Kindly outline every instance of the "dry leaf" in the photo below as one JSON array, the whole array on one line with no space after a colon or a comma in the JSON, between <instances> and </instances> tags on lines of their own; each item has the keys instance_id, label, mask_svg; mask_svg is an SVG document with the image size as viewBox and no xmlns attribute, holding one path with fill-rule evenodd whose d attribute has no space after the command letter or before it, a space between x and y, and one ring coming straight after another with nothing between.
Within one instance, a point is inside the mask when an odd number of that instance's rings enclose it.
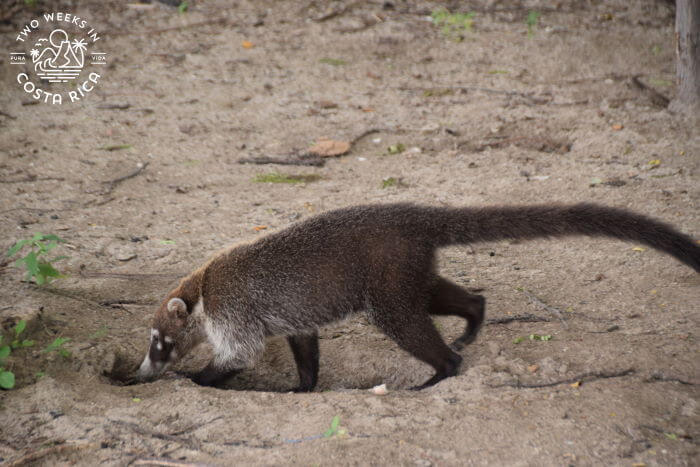
<instances>
[{"instance_id":1,"label":"dry leaf","mask_svg":"<svg viewBox=\"0 0 700 467\"><path fill-rule=\"evenodd\" d=\"M646 248L640 247L635 247L631 249L634 251L641 252L642 252L646 250Z\"/></svg>"},{"instance_id":2,"label":"dry leaf","mask_svg":"<svg viewBox=\"0 0 700 467\"><path fill-rule=\"evenodd\" d=\"M349 142L341 141L337 141L326 139L319 139L308 151L309 153L318 155L324 157L330 157L339 156L345 154L349 151L351 146Z\"/></svg>"},{"instance_id":3,"label":"dry leaf","mask_svg":"<svg viewBox=\"0 0 700 467\"><path fill-rule=\"evenodd\" d=\"M323 109L333 109L338 107L338 104L334 102L327 100L322 100L317 102L317 106Z\"/></svg>"},{"instance_id":4,"label":"dry leaf","mask_svg":"<svg viewBox=\"0 0 700 467\"><path fill-rule=\"evenodd\" d=\"M255 231L259 231L266 230L268 227L265 225L258 225L260 226L255 226L254 229Z\"/></svg>"},{"instance_id":5,"label":"dry leaf","mask_svg":"<svg viewBox=\"0 0 700 467\"><path fill-rule=\"evenodd\" d=\"M581 383L580 381L576 381L576 382L570 384L570 387L575 388L576 388L580 387Z\"/></svg>"},{"instance_id":6,"label":"dry leaf","mask_svg":"<svg viewBox=\"0 0 700 467\"><path fill-rule=\"evenodd\" d=\"M619 131L623 129L624 128L622 124L614 124L613 123L612 128L615 131Z\"/></svg>"},{"instance_id":7,"label":"dry leaf","mask_svg":"<svg viewBox=\"0 0 700 467\"><path fill-rule=\"evenodd\" d=\"M242 47L246 49L250 49L254 47L254 44L251 42L246 40L242 42Z\"/></svg>"},{"instance_id":8,"label":"dry leaf","mask_svg":"<svg viewBox=\"0 0 700 467\"><path fill-rule=\"evenodd\" d=\"M535 364L531 365L530 364L527 368L529 372L534 373L539 369L539 366Z\"/></svg>"}]
</instances>

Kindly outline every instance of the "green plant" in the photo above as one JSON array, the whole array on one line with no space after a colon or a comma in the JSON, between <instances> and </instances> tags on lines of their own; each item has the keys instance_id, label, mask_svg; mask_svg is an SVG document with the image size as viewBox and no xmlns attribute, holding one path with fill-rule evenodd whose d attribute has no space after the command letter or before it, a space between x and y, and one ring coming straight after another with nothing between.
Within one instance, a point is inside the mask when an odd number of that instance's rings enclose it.
<instances>
[{"instance_id":1,"label":"green plant","mask_svg":"<svg viewBox=\"0 0 700 467\"><path fill-rule=\"evenodd\" d=\"M257 175L253 180L254 182L263 183L285 183L289 184L308 183L320 180L322 177L317 174L298 175L290 174L290 175L273 172L274 173L262 174Z\"/></svg>"},{"instance_id":2,"label":"green plant","mask_svg":"<svg viewBox=\"0 0 700 467\"><path fill-rule=\"evenodd\" d=\"M537 25L539 18L541 14L537 11L531 9L528 13L526 20L526 23L528 27L528 37L532 37L534 33L535 28Z\"/></svg>"},{"instance_id":3,"label":"green plant","mask_svg":"<svg viewBox=\"0 0 700 467\"><path fill-rule=\"evenodd\" d=\"M37 284L42 285L55 278L65 277L59 271L54 268L52 263L66 258L66 256L58 256L49 260L44 257L60 243L65 241L55 235L45 235L37 232L33 237L26 239L20 240L12 247L8 251L7 256L12 257L26 246L30 247L31 251L27 254L16 261L15 263L19 268L23 264L27 271L26 280L31 280L33 277Z\"/></svg>"},{"instance_id":4,"label":"green plant","mask_svg":"<svg viewBox=\"0 0 700 467\"><path fill-rule=\"evenodd\" d=\"M320 64L321 63L326 64L334 66L340 66L348 64L345 60L326 57L319 59Z\"/></svg>"},{"instance_id":5,"label":"green plant","mask_svg":"<svg viewBox=\"0 0 700 467\"><path fill-rule=\"evenodd\" d=\"M55 351L62 357L65 358L69 358L71 355L70 351L64 348L63 345L71 339L68 338L58 337L41 352L48 353Z\"/></svg>"},{"instance_id":6,"label":"green plant","mask_svg":"<svg viewBox=\"0 0 700 467\"><path fill-rule=\"evenodd\" d=\"M435 25L441 27L441 31L443 35L454 40L459 41L463 40L463 33L468 33L472 31L473 19L475 16L475 12L463 13L451 13L445 8L435 9L431 14L432 20Z\"/></svg>"},{"instance_id":7,"label":"green plant","mask_svg":"<svg viewBox=\"0 0 700 467\"><path fill-rule=\"evenodd\" d=\"M347 432L345 429L339 426L340 419L341 418L337 415L332 418L331 424L329 428L323 435L324 437L328 438L332 437L336 435L343 435Z\"/></svg>"},{"instance_id":8,"label":"green plant","mask_svg":"<svg viewBox=\"0 0 700 467\"><path fill-rule=\"evenodd\" d=\"M177 9L180 14L184 14L188 9L189 6L187 1L183 1L178 5Z\"/></svg>"},{"instance_id":9,"label":"green plant","mask_svg":"<svg viewBox=\"0 0 700 467\"><path fill-rule=\"evenodd\" d=\"M26 320L21 320L13 328L14 339L8 344L2 346L3 336L0 334L0 388L5 389L12 389L15 385L15 376L12 371L5 369L4 365L6 360L15 349L34 346L34 341L26 339L22 340L21 341L20 336L26 327Z\"/></svg>"}]
</instances>

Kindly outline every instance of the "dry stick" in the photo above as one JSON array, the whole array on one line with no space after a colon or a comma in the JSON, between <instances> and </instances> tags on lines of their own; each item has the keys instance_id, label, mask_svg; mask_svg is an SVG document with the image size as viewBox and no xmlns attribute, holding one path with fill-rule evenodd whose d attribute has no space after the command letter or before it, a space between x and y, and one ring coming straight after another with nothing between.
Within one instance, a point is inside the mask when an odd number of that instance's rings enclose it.
<instances>
[{"instance_id":1,"label":"dry stick","mask_svg":"<svg viewBox=\"0 0 700 467\"><path fill-rule=\"evenodd\" d=\"M664 108L668 107L669 103L670 102L668 98L651 87L642 82L639 77L643 75L636 75L631 78L631 82L640 90L647 94L649 98L653 104L659 107Z\"/></svg>"},{"instance_id":2,"label":"dry stick","mask_svg":"<svg viewBox=\"0 0 700 467\"><path fill-rule=\"evenodd\" d=\"M134 280L152 277L158 278L177 279L187 274L185 273L124 273L94 272L90 272L80 271L79 276L87 278L106 278L129 279L134 279Z\"/></svg>"},{"instance_id":3,"label":"dry stick","mask_svg":"<svg viewBox=\"0 0 700 467\"><path fill-rule=\"evenodd\" d=\"M139 435L148 436L158 439L168 441L175 442L194 450L199 450L198 443L192 439L184 438L154 431L144 428L134 423L116 419L108 419L111 423L129 428L130 429Z\"/></svg>"},{"instance_id":4,"label":"dry stick","mask_svg":"<svg viewBox=\"0 0 700 467\"><path fill-rule=\"evenodd\" d=\"M89 447L94 446L94 443L68 443L64 444L61 444L45 448L38 451L32 452L25 455L10 462L6 467L13 467L25 465L31 462L34 462L42 458L52 454L58 454L75 449L83 449Z\"/></svg>"},{"instance_id":5,"label":"dry stick","mask_svg":"<svg viewBox=\"0 0 700 467\"><path fill-rule=\"evenodd\" d=\"M312 20L315 22L324 22L331 19L346 13L362 2L356 1L357 2L352 2L346 6L343 7L336 10L331 11L328 13Z\"/></svg>"},{"instance_id":6,"label":"dry stick","mask_svg":"<svg viewBox=\"0 0 700 467\"><path fill-rule=\"evenodd\" d=\"M514 316L510 317L499 318L487 319L485 325L495 324L506 324L512 322L548 322L552 321L549 318L541 317L532 314L526 313L528 314Z\"/></svg>"},{"instance_id":7,"label":"dry stick","mask_svg":"<svg viewBox=\"0 0 700 467\"><path fill-rule=\"evenodd\" d=\"M499 94L509 96L518 96L529 100L534 104L545 104L551 102L552 98L547 99L537 98L525 93L511 90L507 90L488 88L476 86L468 86L458 85L454 86L450 85L444 85L436 84L436 86L431 88L422 88L400 87L397 89L411 91L417 90L424 91L428 91L432 89L440 88L465 91L475 91L494 94Z\"/></svg>"},{"instance_id":8,"label":"dry stick","mask_svg":"<svg viewBox=\"0 0 700 467\"><path fill-rule=\"evenodd\" d=\"M102 183L110 185L110 191L114 189L117 185L124 181L137 176L146 169L150 162L146 162L140 164L137 169L137 170L129 174L122 176L110 181L102 182Z\"/></svg>"},{"instance_id":9,"label":"dry stick","mask_svg":"<svg viewBox=\"0 0 700 467\"><path fill-rule=\"evenodd\" d=\"M309 166L321 167L326 163L320 156L307 154L303 154L301 155L290 155L285 158L281 158L265 156L246 158L242 158L237 161L240 164L244 164L248 163L253 164L271 164L286 165Z\"/></svg>"},{"instance_id":10,"label":"dry stick","mask_svg":"<svg viewBox=\"0 0 700 467\"><path fill-rule=\"evenodd\" d=\"M324 166L326 159L316 154L310 153L294 154L278 157L274 157L264 156L258 157L242 158L237 161L240 164L257 164L261 165L266 164L309 166ZM372 128L364 131L354 138L349 141L351 147L363 138L371 134L390 130L378 128Z\"/></svg>"},{"instance_id":11,"label":"dry stick","mask_svg":"<svg viewBox=\"0 0 700 467\"><path fill-rule=\"evenodd\" d=\"M700 384L695 382L680 379L675 377L667 376L662 373L657 373L652 374L647 378L643 381L648 383L657 382L676 382L685 385L690 385L695 386Z\"/></svg>"},{"instance_id":12,"label":"dry stick","mask_svg":"<svg viewBox=\"0 0 700 467\"><path fill-rule=\"evenodd\" d=\"M633 368L629 368L621 371L604 372L591 372L580 375L573 378L546 383L523 384L518 381L514 383L507 383L496 385L487 385L492 388L511 387L520 389L523 388L542 388L556 386L564 384L570 384L580 382L588 382L600 379L607 379L627 376L635 373L637 371Z\"/></svg>"},{"instance_id":13,"label":"dry stick","mask_svg":"<svg viewBox=\"0 0 700 467\"><path fill-rule=\"evenodd\" d=\"M173 467L208 467L212 464L193 463L189 463L165 458L145 458L136 460L130 465L145 465Z\"/></svg>"},{"instance_id":14,"label":"dry stick","mask_svg":"<svg viewBox=\"0 0 700 467\"><path fill-rule=\"evenodd\" d=\"M64 181L65 179L61 177L39 177L31 175L23 179L7 180L0 180L0 183L12 184L13 183L20 183L40 181L54 180L57 181Z\"/></svg>"},{"instance_id":15,"label":"dry stick","mask_svg":"<svg viewBox=\"0 0 700 467\"><path fill-rule=\"evenodd\" d=\"M533 294L528 291L524 290L523 289L523 293L525 293L531 301L545 310L550 312L557 316L562 323L565 329L568 329L568 325L565 321L561 311L560 310L545 303Z\"/></svg>"}]
</instances>

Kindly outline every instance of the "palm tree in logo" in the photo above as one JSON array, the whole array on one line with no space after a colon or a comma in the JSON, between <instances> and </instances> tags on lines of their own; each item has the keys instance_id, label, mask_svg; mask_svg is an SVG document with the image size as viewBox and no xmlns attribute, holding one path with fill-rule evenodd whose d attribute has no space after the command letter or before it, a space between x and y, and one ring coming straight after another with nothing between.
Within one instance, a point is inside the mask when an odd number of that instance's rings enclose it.
<instances>
[{"instance_id":1,"label":"palm tree in logo","mask_svg":"<svg viewBox=\"0 0 700 467\"><path fill-rule=\"evenodd\" d=\"M82 67L84 62L84 53L87 48L86 42L82 39L74 39L72 43L72 47L74 52L79 52L79 57L76 57L78 60L80 66Z\"/></svg>"},{"instance_id":2,"label":"palm tree in logo","mask_svg":"<svg viewBox=\"0 0 700 467\"><path fill-rule=\"evenodd\" d=\"M39 51L36 49L32 49L30 52L31 58L32 56L33 61L37 61L36 60L39 55Z\"/></svg>"}]
</instances>

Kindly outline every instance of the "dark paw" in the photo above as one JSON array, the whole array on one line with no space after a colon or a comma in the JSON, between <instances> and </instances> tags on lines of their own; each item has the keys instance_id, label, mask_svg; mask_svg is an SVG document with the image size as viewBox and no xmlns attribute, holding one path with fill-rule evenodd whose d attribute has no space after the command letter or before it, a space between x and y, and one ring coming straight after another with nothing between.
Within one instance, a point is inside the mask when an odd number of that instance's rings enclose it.
<instances>
[{"instance_id":1,"label":"dark paw","mask_svg":"<svg viewBox=\"0 0 700 467\"><path fill-rule=\"evenodd\" d=\"M295 393L308 393L313 392L313 389L315 389L311 386L299 386L291 390Z\"/></svg>"}]
</instances>

